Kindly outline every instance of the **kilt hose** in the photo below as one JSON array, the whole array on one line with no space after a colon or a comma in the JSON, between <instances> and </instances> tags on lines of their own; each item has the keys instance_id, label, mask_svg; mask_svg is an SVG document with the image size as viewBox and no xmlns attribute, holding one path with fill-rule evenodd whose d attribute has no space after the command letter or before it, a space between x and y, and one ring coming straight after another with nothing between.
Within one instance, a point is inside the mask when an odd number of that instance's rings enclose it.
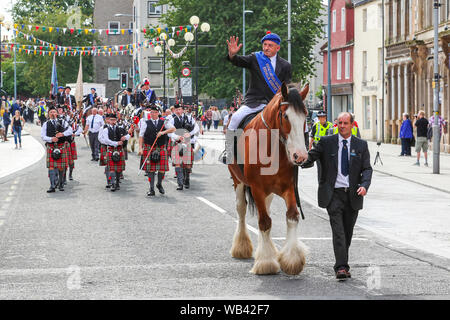
<instances>
[{"instance_id":1,"label":"kilt hose","mask_svg":"<svg viewBox=\"0 0 450 320\"><path fill-rule=\"evenodd\" d=\"M151 161L151 156L147 156L151 148L151 145L145 144L144 143L143 154L143 159L147 159L145 164L144 165L143 170L147 172L165 172L169 171L168 154L167 150L165 146L159 147L154 147L152 151L159 150L160 156L160 161L157 163Z\"/></svg>"},{"instance_id":2,"label":"kilt hose","mask_svg":"<svg viewBox=\"0 0 450 320\"><path fill-rule=\"evenodd\" d=\"M115 147L109 146L107 146L107 166L109 171L112 172L119 172L119 173L125 170L125 155L122 146ZM114 151L118 151L120 154L120 160L116 162L112 161L112 156Z\"/></svg>"},{"instance_id":3,"label":"kilt hose","mask_svg":"<svg viewBox=\"0 0 450 320\"><path fill-rule=\"evenodd\" d=\"M54 160L51 156L52 151L55 149L55 145L53 144L47 144L46 153L46 165L49 170L53 170L56 169L60 171L62 171L66 169L69 165L69 155L70 151L68 151L66 147L66 143L61 143L56 145L56 148L58 148L61 150L61 156L58 160Z\"/></svg>"},{"instance_id":4,"label":"kilt hose","mask_svg":"<svg viewBox=\"0 0 450 320\"><path fill-rule=\"evenodd\" d=\"M182 157L179 155L179 151L181 148L181 144L176 143L172 143L171 157L173 166L179 166L186 169L192 169L193 164L194 160L194 148L192 144L190 144L186 147L188 147L187 152L184 152Z\"/></svg>"},{"instance_id":5,"label":"kilt hose","mask_svg":"<svg viewBox=\"0 0 450 320\"><path fill-rule=\"evenodd\" d=\"M100 150L99 165L102 166L107 166L107 149L106 145L101 144Z\"/></svg>"}]
</instances>

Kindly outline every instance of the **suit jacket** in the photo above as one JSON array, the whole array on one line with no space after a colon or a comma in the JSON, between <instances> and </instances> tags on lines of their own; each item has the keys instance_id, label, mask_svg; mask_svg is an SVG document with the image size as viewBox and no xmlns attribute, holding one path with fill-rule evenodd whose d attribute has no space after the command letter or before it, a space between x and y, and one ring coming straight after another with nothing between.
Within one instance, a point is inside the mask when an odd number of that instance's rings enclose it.
<instances>
[{"instance_id":1,"label":"suit jacket","mask_svg":"<svg viewBox=\"0 0 450 320\"><path fill-rule=\"evenodd\" d=\"M126 94L122 96L121 104L124 108L125 107L129 104L127 104L128 99L127 98L127 94ZM135 95L133 94L131 94L130 98L130 102L134 107L135 105Z\"/></svg>"},{"instance_id":2,"label":"suit jacket","mask_svg":"<svg viewBox=\"0 0 450 320\"><path fill-rule=\"evenodd\" d=\"M250 77L249 86L245 97L244 104L251 108L255 108L261 104L268 104L273 97L274 94L267 84L260 69L256 56L253 52L252 54L244 56L239 56L235 55L231 60L227 54L227 60L231 61L232 64L236 66L249 69L250 73ZM275 74L281 82L290 83L292 76L292 68L290 63L277 54L276 63Z\"/></svg>"},{"instance_id":3,"label":"suit jacket","mask_svg":"<svg viewBox=\"0 0 450 320\"><path fill-rule=\"evenodd\" d=\"M76 108L76 100L74 95L70 95L71 103L72 103L71 108ZM66 97L65 93L61 95L60 94L59 100L59 104L65 104L65 97Z\"/></svg>"},{"instance_id":4,"label":"suit jacket","mask_svg":"<svg viewBox=\"0 0 450 320\"><path fill-rule=\"evenodd\" d=\"M338 170L339 145L338 134L322 137L316 147L310 150L308 154L308 159L305 163L306 167L316 161L320 161L322 167L321 176L319 180L318 197L318 203L320 207L325 208L330 204L333 194L337 176ZM371 179L373 170L370 164L370 154L368 148L367 142L354 136L351 136L350 146L349 181L349 188L350 200L353 210L359 210L363 208L363 197L357 194L357 189L361 186L368 190L371 183Z\"/></svg>"},{"instance_id":5,"label":"suit jacket","mask_svg":"<svg viewBox=\"0 0 450 320\"><path fill-rule=\"evenodd\" d=\"M139 105L147 98L146 95L143 90L139 90L137 94L137 99L136 104ZM150 103L155 103L157 99L154 89L153 91L150 98Z\"/></svg>"},{"instance_id":6,"label":"suit jacket","mask_svg":"<svg viewBox=\"0 0 450 320\"><path fill-rule=\"evenodd\" d=\"M91 105L91 101L90 97L92 93L90 93L85 96L84 97L82 101L83 102L85 102L88 106ZM95 105L95 101L97 98L97 93L94 93L93 97L94 103Z\"/></svg>"}]
</instances>

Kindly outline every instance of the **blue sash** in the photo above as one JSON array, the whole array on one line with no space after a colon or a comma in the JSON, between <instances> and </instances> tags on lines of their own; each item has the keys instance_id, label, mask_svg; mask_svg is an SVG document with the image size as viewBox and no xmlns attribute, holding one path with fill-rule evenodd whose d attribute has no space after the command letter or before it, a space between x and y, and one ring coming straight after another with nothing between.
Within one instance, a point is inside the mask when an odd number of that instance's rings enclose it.
<instances>
[{"instance_id":1,"label":"blue sash","mask_svg":"<svg viewBox=\"0 0 450 320\"><path fill-rule=\"evenodd\" d=\"M264 54L262 51L255 53L261 72L268 86L274 94L280 89L282 84L281 82L276 75L271 63L270 59L266 56Z\"/></svg>"},{"instance_id":2,"label":"blue sash","mask_svg":"<svg viewBox=\"0 0 450 320\"><path fill-rule=\"evenodd\" d=\"M90 99L91 105L94 105L93 95L91 93L90 95Z\"/></svg>"},{"instance_id":3,"label":"blue sash","mask_svg":"<svg viewBox=\"0 0 450 320\"><path fill-rule=\"evenodd\" d=\"M149 103L151 100L150 101L153 92L154 91L150 89L146 92L144 91L145 94L147 99L148 99Z\"/></svg>"}]
</instances>

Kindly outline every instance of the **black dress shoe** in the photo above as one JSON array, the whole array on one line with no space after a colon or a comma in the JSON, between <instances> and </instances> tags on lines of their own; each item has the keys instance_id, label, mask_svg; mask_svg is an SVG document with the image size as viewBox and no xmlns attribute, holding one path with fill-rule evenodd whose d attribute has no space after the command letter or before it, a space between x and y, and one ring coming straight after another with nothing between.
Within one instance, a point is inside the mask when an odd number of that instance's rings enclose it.
<instances>
[{"instance_id":1,"label":"black dress shoe","mask_svg":"<svg viewBox=\"0 0 450 320\"><path fill-rule=\"evenodd\" d=\"M155 196L155 192L154 189L150 189L150 190L147 194L147 196Z\"/></svg>"},{"instance_id":2,"label":"black dress shoe","mask_svg":"<svg viewBox=\"0 0 450 320\"><path fill-rule=\"evenodd\" d=\"M105 188L109 189L110 187L111 189L111 185L109 184L107 184Z\"/></svg>"},{"instance_id":3,"label":"black dress shoe","mask_svg":"<svg viewBox=\"0 0 450 320\"><path fill-rule=\"evenodd\" d=\"M336 279L343 280L347 279L347 271L344 269L339 269L336 273Z\"/></svg>"},{"instance_id":4,"label":"black dress shoe","mask_svg":"<svg viewBox=\"0 0 450 320\"><path fill-rule=\"evenodd\" d=\"M120 185L118 182L116 185L116 190L120 190Z\"/></svg>"},{"instance_id":5,"label":"black dress shoe","mask_svg":"<svg viewBox=\"0 0 450 320\"><path fill-rule=\"evenodd\" d=\"M184 188L189 189L190 188L190 184L188 183L184 185Z\"/></svg>"},{"instance_id":6,"label":"black dress shoe","mask_svg":"<svg viewBox=\"0 0 450 320\"><path fill-rule=\"evenodd\" d=\"M177 189L175 190L183 190L183 185L178 185Z\"/></svg>"},{"instance_id":7,"label":"black dress shoe","mask_svg":"<svg viewBox=\"0 0 450 320\"><path fill-rule=\"evenodd\" d=\"M165 191L163 187L161 186L163 185L159 185L157 184L156 186L159 192L159 193L164 194L165 194Z\"/></svg>"},{"instance_id":8,"label":"black dress shoe","mask_svg":"<svg viewBox=\"0 0 450 320\"><path fill-rule=\"evenodd\" d=\"M72 176L71 176L69 176L69 180L71 180L72 182L73 178Z\"/></svg>"},{"instance_id":9,"label":"black dress shoe","mask_svg":"<svg viewBox=\"0 0 450 320\"><path fill-rule=\"evenodd\" d=\"M57 190L54 188L49 188L47 191L47 193L53 193Z\"/></svg>"},{"instance_id":10,"label":"black dress shoe","mask_svg":"<svg viewBox=\"0 0 450 320\"><path fill-rule=\"evenodd\" d=\"M59 189L59 191L64 191L64 187L62 186L60 186Z\"/></svg>"},{"instance_id":11,"label":"black dress shoe","mask_svg":"<svg viewBox=\"0 0 450 320\"><path fill-rule=\"evenodd\" d=\"M351 273L347 270L346 269L347 278L351 278Z\"/></svg>"},{"instance_id":12,"label":"black dress shoe","mask_svg":"<svg viewBox=\"0 0 450 320\"><path fill-rule=\"evenodd\" d=\"M111 192L115 192L116 190L116 185L113 184L111 187Z\"/></svg>"}]
</instances>

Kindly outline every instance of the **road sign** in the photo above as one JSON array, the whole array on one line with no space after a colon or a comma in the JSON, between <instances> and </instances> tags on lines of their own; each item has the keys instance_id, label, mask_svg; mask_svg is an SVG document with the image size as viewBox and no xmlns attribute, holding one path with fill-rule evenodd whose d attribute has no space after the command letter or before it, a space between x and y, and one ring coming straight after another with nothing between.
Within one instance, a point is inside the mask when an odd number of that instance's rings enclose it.
<instances>
[{"instance_id":1,"label":"road sign","mask_svg":"<svg viewBox=\"0 0 450 320\"><path fill-rule=\"evenodd\" d=\"M182 96L187 97L193 96L192 95L192 78L181 78L180 81Z\"/></svg>"},{"instance_id":2,"label":"road sign","mask_svg":"<svg viewBox=\"0 0 450 320\"><path fill-rule=\"evenodd\" d=\"M191 71L190 69L186 67L187 68L183 68L182 70L182 74L185 78L186 77L190 76L191 72Z\"/></svg>"}]
</instances>

